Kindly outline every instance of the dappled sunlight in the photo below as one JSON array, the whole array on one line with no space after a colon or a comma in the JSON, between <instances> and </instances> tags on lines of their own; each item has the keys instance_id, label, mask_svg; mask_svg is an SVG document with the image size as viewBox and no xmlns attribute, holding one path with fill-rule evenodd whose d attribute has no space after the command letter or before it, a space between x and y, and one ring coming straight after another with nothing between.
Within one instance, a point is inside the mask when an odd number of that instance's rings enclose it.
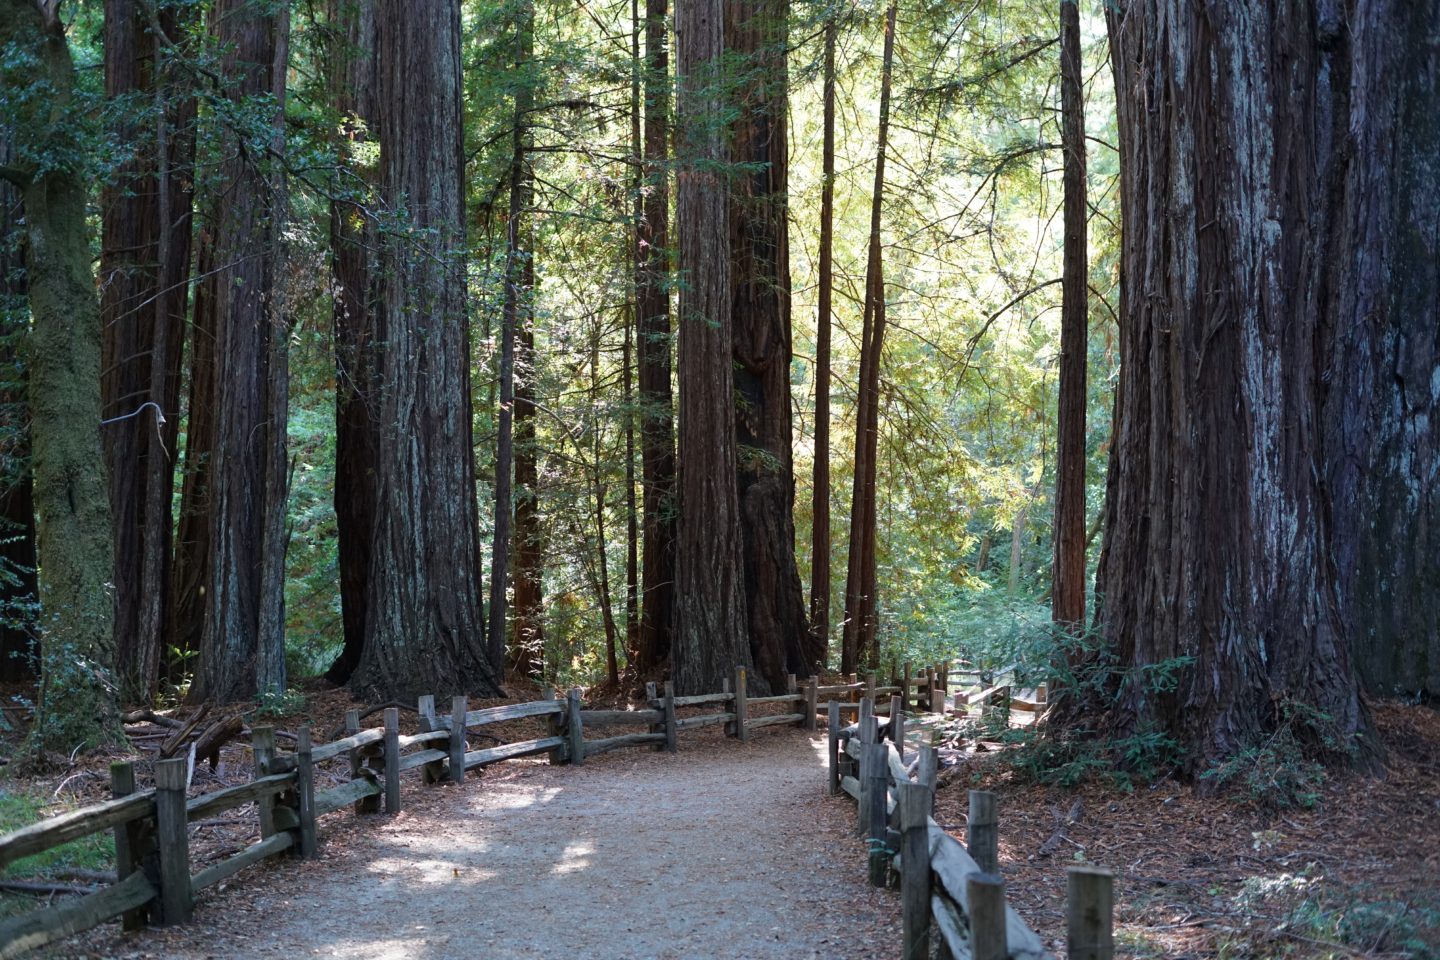
<instances>
[{"instance_id":1,"label":"dappled sunlight","mask_svg":"<svg viewBox=\"0 0 1440 960\"><path fill-rule=\"evenodd\" d=\"M552 873L561 875L575 873L585 870L590 866L590 857L595 853L594 844L588 840L581 840L568 842L561 854L560 859L552 869Z\"/></svg>"}]
</instances>

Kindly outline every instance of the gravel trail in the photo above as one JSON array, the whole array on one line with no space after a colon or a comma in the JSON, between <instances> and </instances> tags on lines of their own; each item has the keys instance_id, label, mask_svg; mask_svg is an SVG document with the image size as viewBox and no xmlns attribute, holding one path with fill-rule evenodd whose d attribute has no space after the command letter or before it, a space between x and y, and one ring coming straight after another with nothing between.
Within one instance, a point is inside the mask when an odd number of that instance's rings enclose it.
<instances>
[{"instance_id":1,"label":"gravel trail","mask_svg":"<svg viewBox=\"0 0 1440 960\"><path fill-rule=\"evenodd\" d=\"M899 898L864 884L863 845L852 836L853 808L824 791L824 739L791 729L759 731L748 741L688 738L677 755L627 751L592 759L580 767L511 762L463 785L425 788L406 780L404 812L356 830L348 812L322 821L322 853L318 860L252 868L200 902L194 922L179 929L97 937L90 955L120 957L233 958L322 957L369 960L717 958L891 958L899 953Z\"/></svg>"}]
</instances>

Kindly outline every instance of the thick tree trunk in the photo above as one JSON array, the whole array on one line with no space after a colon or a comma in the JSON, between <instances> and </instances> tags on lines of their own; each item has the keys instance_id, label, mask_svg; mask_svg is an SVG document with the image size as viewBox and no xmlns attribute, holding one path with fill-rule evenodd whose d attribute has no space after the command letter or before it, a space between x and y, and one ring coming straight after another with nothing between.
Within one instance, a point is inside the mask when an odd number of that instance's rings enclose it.
<instances>
[{"instance_id":1,"label":"thick tree trunk","mask_svg":"<svg viewBox=\"0 0 1440 960\"><path fill-rule=\"evenodd\" d=\"M1349 16L1348 48L1353 60L1349 128L1353 134L1343 180L1344 200L1334 213L1335 253L1327 267L1329 335L1324 427L1333 560L1344 626L1360 676L1376 693L1440 695L1440 618L1436 606L1440 583L1440 302L1440 50L1440 4L1427 0L1413 3L1368 3ZM1321 40L1341 28L1338 22L1324 21Z\"/></svg>"},{"instance_id":2,"label":"thick tree trunk","mask_svg":"<svg viewBox=\"0 0 1440 960\"><path fill-rule=\"evenodd\" d=\"M349 169L346 181L336 185L336 197L330 205L332 272L335 287L332 316L336 369L336 452L334 498L337 524L339 581L343 631L343 649L325 676L337 685L347 682L362 658L365 634L366 587L375 528L376 490L376 442L370 407L376 402L374 261L377 233L368 190L376 171L359 167L363 162L350 145L363 139L373 141L378 121L375 82L375 0L332 0L331 20L334 33L328 66L332 103L343 116L357 118L361 124L346 125L337 144Z\"/></svg>"},{"instance_id":3,"label":"thick tree trunk","mask_svg":"<svg viewBox=\"0 0 1440 960\"><path fill-rule=\"evenodd\" d=\"M409 230L382 238L377 321L377 523L367 591L365 652L351 685L382 698L460 691L491 697L500 689L486 649L481 607L479 545L472 446L468 328L465 297L460 17L459 0L416 5L402 0L381 0L376 10L382 194L386 208Z\"/></svg>"},{"instance_id":4,"label":"thick tree trunk","mask_svg":"<svg viewBox=\"0 0 1440 960\"><path fill-rule=\"evenodd\" d=\"M821 211L818 259L815 383L815 411L812 517L810 619L812 633L828 647L831 600L830 460L830 404L832 321L834 183L835 173L835 57L838 34L838 15L832 10L827 16L824 30Z\"/></svg>"},{"instance_id":5,"label":"thick tree trunk","mask_svg":"<svg viewBox=\"0 0 1440 960\"><path fill-rule=\"evenodd\" d=\"M221 171L228 190L214 225L215 278L209 294L215 318L215 377L211 400L217 426L208 470L210 554L198 664L189 696L192 701L233 701L284 690L283 571L283 531L286 478L286 323L280 288L280 248L285 207L282 184L267 156L279 143L288 59L288 14L252 0L219 0L213 12L213 30L226 52L220 58L228 95L239 103L269 96L275 106L267 131L248 137L227 129Z\"/></svg>"},{"instance_id":6,"label":"thick tree trunk","mask_svg":"<svg viewBox=\"0 0 1440 960\"><path fill-rule=\"evenodd\" d=\"M491 665L498 674L504 669L506 645L507 587L509 582L513 512L513 417L515 382L515 345L521 314L529 312L531 294L525 278L534 276L529 264L531 251L523 248L529 232L523 226L527 222L533 181L528 156L533 90L528 72L533 53L533 5L522 2L516 27L516 69L527 73L519 78L515 90L507 233L506 281L502 311L495 472L494 536L491 559L489 637ZM511 646L520 638L517 632Z\"/></svg>"},{"instance_id":7,"label":"thick tree trunk","mask_svg":"<svg viewBox=\"0 0 1440 960\"><path fill-rule=\"evenodd\" d=\"M678 68L677 221L680 227L680 264L683 280L680 296L679 375L679 514L676 530L675 632L671 650L672 676L679 693L713 692L738 664L749 665L743 556L744 546L736 473L735 412L731 371L733 318L725 125L728 121L722 67L726 53L724 38L724 4L718 0L691 0L677 7Z\"/></svg>"},{"instance_id":8,"label":"thick tree trunk","mask_svg":"<svg viewBox=\"0 0 1440 960\"><path fill-rule=\"evenodd\" d=\"M1078 0L1060 0L1060 80L1062 104L1062 145L1064 157L1064 241L1056 483L1053 530L1052 611L1054 623L1071 632L1083 624L1085 612L1086 537L1086 439L1088 306L1086 172L1083 87Z\"/></svg>"},{"instance_id":9,"label":"thick tree trunk","mask_svg":"<svg viewBox=\"0 0 1440 960\"><path fill-rule=\"evenodd\" d=\"M192 197L195 104L164 70L167 38L173 38L186 26L173 8L150 11L135 0L106 0L105 11L106 95L112 99L146 97L153 101L153 116L124 124L113 135L135 151L104 195L101 262L102 406L115 550L117 670L125 699L148 700L154 693L167 636L172 541L174 468L179 422L180 365L187 317Z\"/></svg>"},{"instance_id":10,"label":"thick tree trunk","mask_svg":"<svg viewBox=\"0 0 1440 960\"><path fill-rule=\"evenodd\" d=\"M35 673L33 617L27 614L37 597L36 537L27 388L28 366L21 349L30 321L25 279L22 238L24 227L19 189L0 178L0 464L0 546L0 614L0 681L30 680ZM0 166L11 166L14 152L7 133L0 133Z\"/></svg>"},{"instance_id":11,"label":"thick tree trunk","mask_svg":"<svg viewBox=\"0 0 1440 960\"><path fill-rule=\"evenodd\" d=\"M862 657L873 665L878 662L876 586L876 487L879 426L879 375L886 321L886 310L881 231L895 29L897 9L893 2L887 11L881 75L880 105L861 339L861 358L856 406L856 445L848 553L845 618L842 640L842 672L854 673Z\"/></svg>"},{"instance_id":12,"label":"thick tree trunk","mask_svg":"<svg viewBox=\"0 0 1440 960\"><path fill-rule=\"evenodd\" d=\"M744 563L750 650L757 674L777 690L783 690L787 674L810 675L823 661L823 645L811 632L795 558L790 371L792 354L787 209L788 159L787 120L786 5L774 0L750 0L726 4L726 49L743 61L744 77L735 95L741 111L731 130L731 161L741 171L732 177L730 196L730 257L732 264L733 369L738 457L738 483L744 534Z\"/></svg>"},{"instance_id":13,"label":"thick tree trunk","mask_svg":"<svg viewBox=\"0 0 1440 960\"><path fill-rule=\"evenodd\" d=\"M645 186L636 242L636 284L638 384L641 419L643 542L641 562L641 622L630 664L638 675L647 675L668 661L674 624L676 471L671 375L671 329L669 292L668 174L665 168L669 135L669 65L666 37L667 0L646 0L646 31L644 83L644 156Z\"/></svg>"},{"instance_id":14,"label":"thick tree trunk","mask_svg":"<svg viewBox=\"0 0 1440 960\"><path fill-rule=\"evenodd\" d=\"M1102 632L1123 665L1138 670L1188 657L1170 691L1140 681L1124 685L1110 715L1119 733L1156 729L1177 739L1193 772L1254 745L1288 712L1308 728L1317 751L1346 752L1369 731L1369 720L1353 673L1336 561L1333 512L1355 510L1325 488L1327 461L1341 452L1324 433L1328 402L1355 400L1336 393L1336 374L1365 355L1340 350L1325 321L1348 296L1343 270L1373 262L1369 237L1348 214L1401 199L1396 170L1360 149L1367 139L1399 135L1400 112L1366 100L1369 91L1392 101L1387 66L1412 55L1434 75L1436 10L1407 22L1406 3L1375 3L1342 25L1339 11L1232 1L1198 7L1170 0L1113 6L1109 14L1118 98L1124 220L1121 367L1104 546L1097 582ZM1381 279L1379 270L1346 278L1361 287ZM1364 472L1384 462L1373 457L1354 465ZM1376 344L1361 335L1352 345L1370 350Z\"/></svg>"},{"instance_id":15,"label":"thick tree trunk","mask_svg":"<svg viewBox=\"0 0 1440 960\"><path fill-rule=\"evenodd\" d=\"M0 85L21 99L32 99L19 91L45 90L43 103L29 102L20 111L35 126L15 130L15 145L24 153L8 168L21 187L28 242L26 268L31 314L29 399L35 503L38 519L41 680L32 740L38 748L68 751L120 739L114 675L113 598L109 585L114 557L99 423L101 334L86 222L87 185L82 173L67 162L76 159L75 73L64 31L54 7L21 0L0 1L0 45L34 55L9 57L0 70Z\"/></svg>"}]
</instances>

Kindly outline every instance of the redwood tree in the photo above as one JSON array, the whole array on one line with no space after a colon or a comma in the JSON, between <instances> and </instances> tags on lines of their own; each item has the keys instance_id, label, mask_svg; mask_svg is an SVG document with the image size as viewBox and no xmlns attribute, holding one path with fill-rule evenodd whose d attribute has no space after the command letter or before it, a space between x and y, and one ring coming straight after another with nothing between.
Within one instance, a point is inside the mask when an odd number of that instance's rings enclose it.
<instances>
[{"instance_id":1,"label":"redwood tree","mask_svg":"<svg viewBox=\"0 0 1440 960\"><path fill-rule=\"evenodd\" d=\"M726 4L725 43L742 70L732 94L739 113L731 128L730 257L732 266L733 368L738 481L744 540L744 566L750 650L758 674L777 690L783 689L787 672L804 676L817 671L824 652L810 628L795 559L790 371L792 354L787 209L788 157L787 119L786 4L769 0L748 0Z\"/></svg>"},{"instance_id":2,"label":"redwood tree","mask_svg":"<svg viewBox=\"0 0 1440 960\"><path fill-rule=\"evenodd\" d=\"M732 376L733 297L727 179L726 111L723 83L725 4L718 0L689 0L677 7L678 67L677 220L680 226L679 439L679 513L676 529L676 621L671 653L672 675L678 693L695 693L716 690L737 664L749 664L741 518L736 472L735 413Z\"/></svg>"},{"instance_id":3,"label":"redwood tree","mask_svg":"<svg viewBox=\"0 0 1440 960\"><path fill-rule=\"evenodd\" d=\"M221 130L220 181L228 187L215 206L207 308L214 310L214 380L208 402L216 425L208 465L209 568L204 585L204 615L197 667L189 695L193 701L244 699L285 688L283 603L284 521L287 476L286 437L288 375L286 353L288 331L280 289L280 243L285 210L283 186L272 158L281 146L289 29L288 10L255 0L218 0L212 12L212 29L221 48L220 67L237 114L255 110L263 120L252 128L229 122Z\"/></svg>"},{"instance_id":4,"label":"redwood tree","mask_svg":"<svg viewBox=\"0 0 1440 960\"><path fill-rule=\"evenodd\" d=\"M1063 274L1058 418L1058 440L1053 533L1052 613L1056 624L1071 631L1083 623L1085 611L1086 532L1085 515L1087 368L1087 263L1086 154L1079 17L1077 0L1060 0L1060 82L1062 102L1063 198Z\"/></svg>"},{"instance_id":5,"label":"redwood tree","mask_svg":"<svg viewBox=\"0 0 1440 960\"><path fill-rule=\"evenodd\" d=\"M342 120L337 145L349 168L347 180L336 184L330 207L331 264L335 290L332 311L336 372L336 438L334 500L337 525L338 565L343 635L342 651L325 675L332 683L346 683L360 661L365 641L366 589L375 524L376 495L375 430L370 407L375 401L375 219L368 203L374 172L363 167L354 145L374 139L378 123L375 72L375 0L332 0L328 69L332 103Z\"/></svg>"},{"instance_id":6,"label":"redwood tree","mask_svg":"<svg viewBox=\"0 0 1440 960\"><path fill-rule=\"evenodd\" d=\"M1154 727L1179 740L1193 770L1254 744L1289 713L1332 756L1364 741L1370 725L1351 661L1357 623L1389 610L1396 625L1411 616L1404 601L1435 582L1434 493L1413 484L1414 469L1435 469L1435 430L1394 403L1405 396L1434 409L1437 373L1437 111L1440 3L1377 2L1350 11L1239 2L1197 5L1173 1L1112 6L1109 17L1118 95L1124 222L1121 359L1105 544L1097 583L1104 637L1126 667L1143 668L1185 657L1172 691L1134 682L1123 687L1111 717L1121 732ZM1389 597L1357 588L1368 556L1379 561Z\"/></svg>"},{"instance_id":7,"label":"redwood tree","mask_svg":"<svg viewBox=\"0 0 1440 960\"><path fill-rule=\"evenodd\" d=\"M669 62L666 37L667 0L646 0L644 86L644 188L635 241L637 357L641 431L643 538L641 565L641 621L631 666L642 676L665 663L670 653L675 597L675 447L671 379L671 332L669 282L668 177L666 167L669 133Z\"/></svg>"},{"instance_id":8,"label":"redwood tree","mask_svg":"<svg viewBox=\"0 0 1440 960\"><path fill-rule=\"evenodd\" d=\"M823 44L821 205L818 247L814 436L810 610L811 630L822 643L828 640L831 604L830 457L830 404L832 321L835 148L835 58L839 25L838 13L832 9L826 13Z\"/></svg>"},{"instance_id":9,"label":"redwood tree","mask_svg":"<svg viewBox=\"0 0 1440 960\"><path fill-rule=\"evenodd\" d=\"M136 0L106 0L104 49L106 94L113 99L134 98L134 103L118 105L122 120L112 134L132 152L104 193L100 274L102 338L102 413L107 422L103 431L114 530L117 670L125 696L148 701L157 684L161 654L167 644L174 468L179 425L180 365L187 315L191 225L194 98L183 92L169 64L168 41L184 28L182 12L171 6L151 7Z\"/></svg>"},{"instance_id":10,"label":"redwood tree","mask_svg":"<svg viewBox=\"0 0 1440 960\"><path fill-rule=\"evenodd\" d=\"M842 672L853 673L863 657L874 663L878 657L876 639L876 488L879 424L879 373L886 323L886 309L881 230L897 6L892 2L887 11L881 71L880 105L862 322L860 366L856 405L855 450L844 623L842 641Z\"/></svg>"},{"instance_id":11,"label":"redwood tree","mask_svg":"<svg viewBox=\"0 0 1440 960\"><path fill-rule=\"evenodd\" d=\"M381 190L387 223L381 241L376 340L376 532L367 586L366 644L351 685L383 698L464 691L489 697L499 693L498 679L487 655L481 609L479 543L472 444L468 324L465 299L460 0L415 4L402 0L380 0L376 12Z\"/></svg>"}]
</instances>

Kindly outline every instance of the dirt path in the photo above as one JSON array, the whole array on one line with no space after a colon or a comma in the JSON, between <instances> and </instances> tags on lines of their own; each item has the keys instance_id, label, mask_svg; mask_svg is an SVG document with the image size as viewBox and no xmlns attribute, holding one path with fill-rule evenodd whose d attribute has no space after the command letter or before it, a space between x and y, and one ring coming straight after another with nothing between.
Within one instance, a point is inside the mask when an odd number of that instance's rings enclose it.
<instances>
[{"instance_id":1,"label":"dirt path","mask_svg":"<svg viewBox=\"0 0 1440 960\"><path fill-rule=\"evenodd\" d=\"M759 731L750 742L690 739L676 756L632 751L603 756L579 768L510 763L459 789L406 783L404 813L354 832L345 813L322 823L322 856L316 861L255 868L237 877L231 887L202 899L193 923L177 930L101 937L86 946L108 957L257 958L320 956L352 960L578 958L889 958L899 951L899 899L865 885L862 846L848 831L854 812L824 792L824 744L799 731Z\"/></svg>"}]
</instances>

